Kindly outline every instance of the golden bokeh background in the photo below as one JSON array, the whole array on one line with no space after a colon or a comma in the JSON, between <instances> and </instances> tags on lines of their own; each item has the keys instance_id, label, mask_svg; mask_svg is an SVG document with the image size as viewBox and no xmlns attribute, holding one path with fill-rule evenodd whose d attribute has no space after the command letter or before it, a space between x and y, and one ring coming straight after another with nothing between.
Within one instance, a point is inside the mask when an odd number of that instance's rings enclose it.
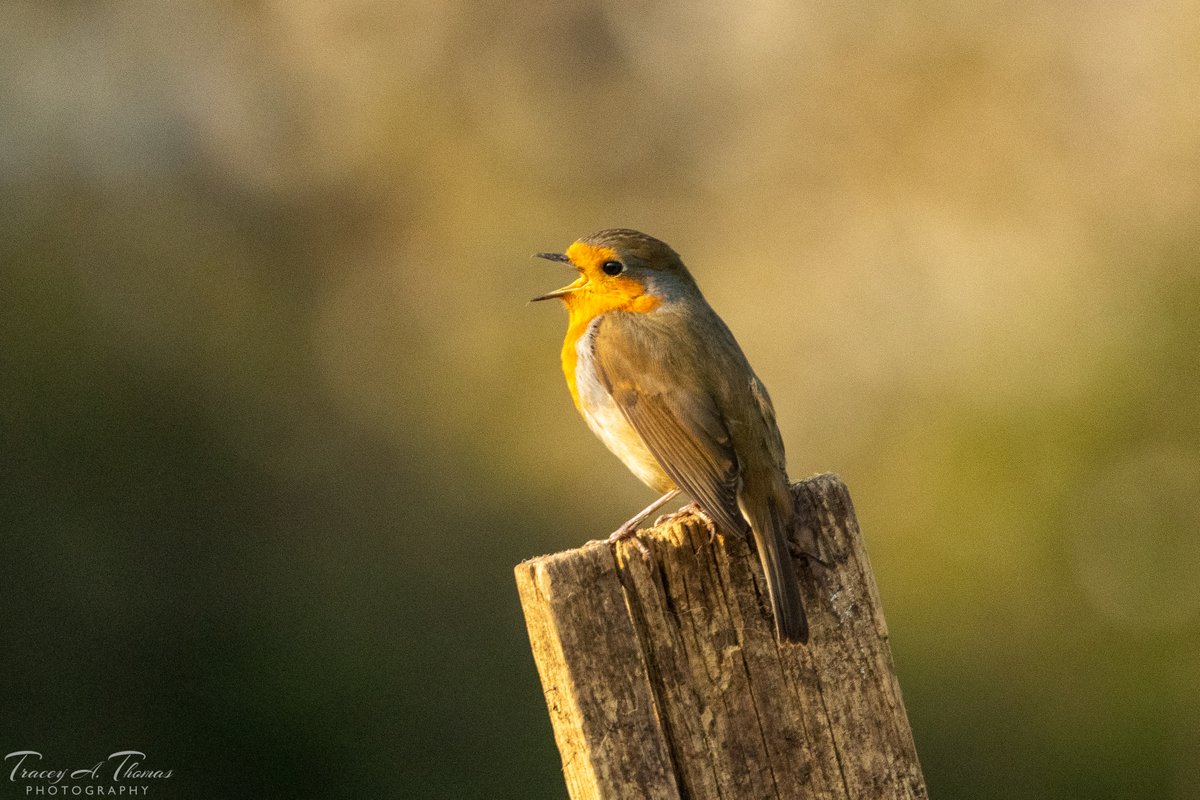
<instances>
[{"instance_id":1,"label":"golden bokeh background","mask_svg":"<svg viewBox=\"0 0 1200 800\"><path fill-rule=\"evenodd\" d=\"M564 798L565 793L510 574L516 561L606 534L650 496L576 419L558 369L563 313L526 300L569 279L561 267L529 259L602 227L638 227L674 245L774 395L793 477L834 470L851 486L881 588L902 686L933 798L1200 798L1200 4L1192 0L1137 3L1016 2L802 5L791 3L426 3L371 0L174 3L8 1L0 7L0 365L3 676L0 744L86 764L125 746L175 768L178 797Z\"/></svg>"}]
</instances>

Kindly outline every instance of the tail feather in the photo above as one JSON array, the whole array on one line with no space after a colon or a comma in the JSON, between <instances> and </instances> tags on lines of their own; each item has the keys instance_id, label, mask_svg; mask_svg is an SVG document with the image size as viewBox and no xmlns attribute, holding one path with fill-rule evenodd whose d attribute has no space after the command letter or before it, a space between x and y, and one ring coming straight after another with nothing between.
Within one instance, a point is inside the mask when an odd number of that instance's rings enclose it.
<instances>
[{"instance_id":1,"label":"tail feather","mask_svg":"<svg viewBox=\"0 0 1200 800\"><path fill-rule=\"evenodd\" d=\"M769 501L766 513L748 513L756 546L764 572L775 621L777 640L782 641L808 643L809 629L794 565L787 542L793 516Z\"/></svg>"}]
</instances>

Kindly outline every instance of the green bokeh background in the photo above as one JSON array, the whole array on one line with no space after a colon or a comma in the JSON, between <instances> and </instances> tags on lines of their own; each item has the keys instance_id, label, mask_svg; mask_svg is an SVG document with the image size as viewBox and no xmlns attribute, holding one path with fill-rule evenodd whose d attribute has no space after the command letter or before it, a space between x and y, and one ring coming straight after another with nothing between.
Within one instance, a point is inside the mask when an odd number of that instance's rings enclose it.
<instances>
[{"instance_id":1,"label":"green bokeh background","mask_svg":"<svg viewBox=\"0 0 1200 800\"><path fill-rule=\"evenodd\" d=\"M891 626L896 663L932 797L942 798L1200 798L1200 6L1198 2L813 4L339 2L7 2L0 20L0 749L40 749L53 764L83 765L130 746L177 774L158 796L222 798L562 798L566 796L511 577L515 562L608 532L650 496L576 419L558 369L562 311L525 302L571 277L528 256L604 227L635 226L671 242L734 331L774 397L794 477L836 470L852 489ZM4 775L0 797L20 795Z\"/></svg>"}]
</instances>

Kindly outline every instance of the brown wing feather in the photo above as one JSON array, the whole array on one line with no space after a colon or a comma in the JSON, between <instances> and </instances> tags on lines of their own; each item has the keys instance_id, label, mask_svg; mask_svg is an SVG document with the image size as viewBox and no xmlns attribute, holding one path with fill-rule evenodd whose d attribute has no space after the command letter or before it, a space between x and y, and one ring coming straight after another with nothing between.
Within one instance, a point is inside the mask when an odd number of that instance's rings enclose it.
<instances>
[{"instance_id":1,"label":"brown wing feather","mask_svg":"<svg viewBox=\"0 0 1200 800\"><path fill-rule=\"evenodd\" d=\"M744 532L747 526L738 509L739 467L731 438L713 399L697 381L670 366L670 334L635 315L617 312L606 315L600 322L593 342L595 363L600 380L665 472L700 505L721 531L731 535Z\"/></svg>"}]
</instances>

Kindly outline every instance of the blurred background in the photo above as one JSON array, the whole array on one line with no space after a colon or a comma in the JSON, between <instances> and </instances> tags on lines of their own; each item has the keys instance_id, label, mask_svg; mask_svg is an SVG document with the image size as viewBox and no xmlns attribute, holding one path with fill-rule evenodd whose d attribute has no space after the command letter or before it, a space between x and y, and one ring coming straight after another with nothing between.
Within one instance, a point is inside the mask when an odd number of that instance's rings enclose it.
<instances>
[{"instance_id":1,"label":"blurred background","mask_svg":"<svg viewBox=\"0 0 1200 800\"><path fill-rule=\"evenodd\" d=\"M176 773L159 797L565 798L565 791L511 576L514 563L609 532L651 496L576 419L558 367L564 312L526 300L568 282L569 270L528 257L604 227L636 226L674 245L774 395L793 477L834 470L851 486L881 590L908 710L933 798L1200 798L1200 2L1016 2L799 5L771 0L742 3L198 2L5 2L0 7L0 675L0 748L41 750L49 763L88 765L121 747Z\"/></svg>"}]
</instances>

